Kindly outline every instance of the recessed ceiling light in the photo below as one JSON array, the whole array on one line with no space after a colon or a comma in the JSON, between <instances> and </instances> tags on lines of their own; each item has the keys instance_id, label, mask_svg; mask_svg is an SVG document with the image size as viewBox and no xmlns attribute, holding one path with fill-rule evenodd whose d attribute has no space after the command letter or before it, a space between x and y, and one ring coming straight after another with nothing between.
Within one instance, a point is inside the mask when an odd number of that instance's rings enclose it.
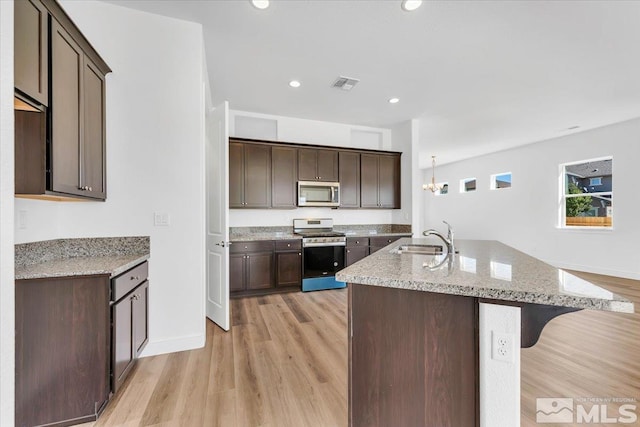
<instances>
[{"instance_id":1,"label":"recessed ceiling light","mask_svg":"<svg viewBox=\"0 0 640 427\"><path fill-rule=\"evenodd\" d=\"M420 7L422 3L422 0L403 0L401 6L403 10L408 11L413 11Z\"/></svg>"},{"instance_id":2,"label":"recessed ceiling light","mask_svg":"<svg viewBox=\"0 0 640 427\"><path fill-rule=\"evenodd\" d=\"M251 0L252 5L258 9L263 10L269 7L270 2L268 1L270 0Z\"/></svg>"},{"instance_id":3,"label":"recessed ceiling light","mask_svg":"<svg viewBox=\"0 0 640 427\"><path fill-rule=\"evenodd\" d=\"M390 102L388 103L395 104L399 102L399 98L391 98L387 101Z\"/></svg>"},{"instance_id":4,"label":"recessed ceiling light","mask_svg":"<svg viewBox=\"0 0 640 427\"><path fill-rule=\"evenodd\" d=\"M293 88L297 88L301 86L301 84L300 82L296 80L293 80L289 82L289 86Z\"/></svg>"}]
</instances>

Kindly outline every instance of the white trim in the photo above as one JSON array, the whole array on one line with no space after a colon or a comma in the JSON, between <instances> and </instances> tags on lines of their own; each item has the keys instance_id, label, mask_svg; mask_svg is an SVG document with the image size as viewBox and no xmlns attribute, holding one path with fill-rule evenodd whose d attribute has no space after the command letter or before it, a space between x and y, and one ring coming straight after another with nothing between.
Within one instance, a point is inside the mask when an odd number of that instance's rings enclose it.
<instances>
[{"instance_id":1,"label":"white trim","mask_svg":"<svg viewBox=\"0 0 640 427\"><path fill-rule=\"evenodd\" d=\"M160 340L158 341L149 341L141 356L141 357L145 357L176 352L201 348L205 347L206 334L197 334L195 335L185 336Z\"/></svg>"}]
</instances>

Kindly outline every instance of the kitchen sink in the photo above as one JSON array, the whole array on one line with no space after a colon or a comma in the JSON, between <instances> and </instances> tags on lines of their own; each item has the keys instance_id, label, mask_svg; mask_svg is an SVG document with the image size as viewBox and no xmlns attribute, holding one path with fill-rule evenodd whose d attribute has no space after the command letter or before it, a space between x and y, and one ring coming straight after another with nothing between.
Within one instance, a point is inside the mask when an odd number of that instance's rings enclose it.
<instances>
[{"instance_id":1,"label":"kitchen sink","mask_svg":"<svg viewBox=\"0 0 640 427\"><path fill-rule=\"evenodd\" d=\"M401 245L394 249L392 252L399 254L409 254L432 255L439 255L443 253L443 246L439 245L419 244L410 244L406 245Z\"/></svg>"}]
</instances>

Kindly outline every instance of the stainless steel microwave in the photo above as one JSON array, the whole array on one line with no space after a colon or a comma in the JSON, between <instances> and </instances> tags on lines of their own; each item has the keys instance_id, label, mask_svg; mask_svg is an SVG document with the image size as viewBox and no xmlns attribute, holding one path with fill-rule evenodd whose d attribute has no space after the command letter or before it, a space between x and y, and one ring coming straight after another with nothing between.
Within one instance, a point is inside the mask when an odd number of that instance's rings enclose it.
<instances>
[{"instance_id":1,"label":"stainless steel microwave","mask_svg":"<svg viewBox=\"0 0 640 427\"><path fill-rule=\"evenodd\" d=\"M337 182L325 182L303 181L298 181L298 206L338 207L340 204L340 184Z\"/></svg>"}]
</instances>

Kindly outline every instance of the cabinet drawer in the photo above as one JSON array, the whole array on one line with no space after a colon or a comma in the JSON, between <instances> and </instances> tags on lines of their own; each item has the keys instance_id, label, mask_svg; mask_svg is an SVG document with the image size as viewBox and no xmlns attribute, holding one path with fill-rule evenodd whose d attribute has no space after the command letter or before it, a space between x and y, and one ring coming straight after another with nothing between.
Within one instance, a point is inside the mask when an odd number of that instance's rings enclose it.
<instances>
[{"instance_id":1,"label":"cabinet drawer","mask_svg":"<svg viewBox=\"0 0 640 427\"><path fill-rule=\"evenodd\" d=\"M375 247L384 247L401 238L401 236L379 236L377 237L371 237L369 238L370 244L370 246Z\"/></svg>"},{"instance_id":2,"label":"cabinet drawer","mask_svg":"<svg viewBox=\"0 0 640 427\"><path fill-rule=\"evenodd\" d=\"M232 245L230 247L230 253L256 252L267 251L273 251L274 247L274 241L250 241L244 242L240 242L232 242Z\"/></svg>"},{"instance_id":3,"label":"cabinet drawer","mask_svg":"<svg viewBox=\"0 0 640 427\"><path fill-rule=\"evenodd\" d=\"M137 286L145 281L148 276L148 262L145 262L131 269L112 280L112 294L111 301L117 301L127 294Z\"/></svg>"},{"instance_id":4,"label":"cabinet drawer","mask_svg":"<svg viewBox=\"0 0 640 427\"><path fill-rule=\"evenodd\" d=\"M349 247L358 247L369 246L369 238L367 237L350 237L352 238L347 238L346 242L346 246Z\"/></svg>"},{"instance_id":5,"label":"cabinet drawer","mask_svg":"<svg viewBox=\"0 0 640 427\"><path fill-rule=\"evenodd\" d=\"M301 239L297 239L295 240L288 240L276 241L275 244L276 251L300 250L301 250L302 246L302 241Z\"/></svg>"}]
</instances>

